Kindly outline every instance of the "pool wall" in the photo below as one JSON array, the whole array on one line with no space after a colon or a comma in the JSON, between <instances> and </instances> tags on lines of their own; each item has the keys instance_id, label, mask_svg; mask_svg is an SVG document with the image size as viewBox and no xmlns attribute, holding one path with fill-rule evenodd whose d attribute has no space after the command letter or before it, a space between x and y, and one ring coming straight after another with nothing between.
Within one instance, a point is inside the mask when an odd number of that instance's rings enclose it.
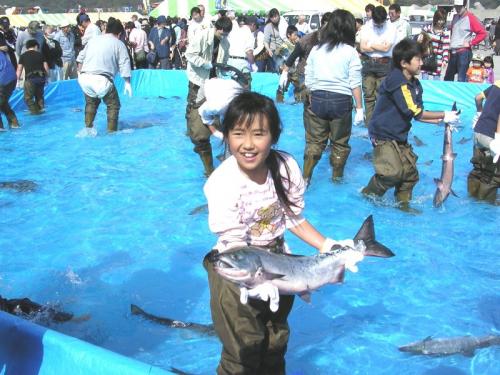
<instances>
[{"instance_id":1,"label":"pool wall","mask_svg":"<svg viewBox=\"0 0 500 375\"><path fill-rule=\"evenodd\" d=\"M0 374L21 374L25 375L36 374L120 374L127 374L134 375L147 374L152 375L169 373L161 369L115 353L110 351L32 323L28 321L0 312Z\"/></svg>"},{"instance_id":2,"label":"pool wall","mask_svg":"<svg viewBox=\"0 0 500 375\"><path fill-rule=\"evenodd\" d=\"M179 70L162 71L158 70L135 70L132 74L131 82L133 90L133 96L140 97L156 97L161 96L165 97L178 96L183 99L187 96L188 82L185 71ZM450 103L457 102L457 107L466 110L475 110L474 96L489 86L485 84L421 80L424 91L424 103L426 108L434 110L447 110ZM52 101L62 102L66 101L73 102L78 99L83 101L83 94L76 79L51 83L45 89L45 102L50 105ZM278 75L270 73L254 73L252 77L252 90L274 98L278 83ZM12 96L10 102L14 109L27 109L23 101L23 91L17 89ZM115 83L119 93L123 93L123 80L117 76ZM290 85L288 100L293 100L292 86Z\"/></svg>"},{"instance_id":3,"label":"pool wall","mask_svg":"<svg viewBox=\"0 0 500 375\"><path fill-rule=\"evenodd\" d=\"M126 357L52 330L0 312L0 374L49 374L53 373L92 374L98 373L109 374L159 374L167 372L158 368ZM424 88L424 101L427 109L448 109L455 100L459 108L475 112L474 96L488 85L449 82L421 81ZM135 97L180 96L183 100L187 94L187 79L184 71L167 71L143 70L133 72L132 85ZM51 83L45 90L46 104L66 102L70 105L83 104L83 95L76 80ZM267 73L253 74L252 89L274 98L278 79L278 75ZM25 109L22 90L16 90L10 101L16 111ZM123 80L117 77L116 84L119 92L123 92ZM294 96L288 95L289 100Z\"/></svg>"}]
</instances>

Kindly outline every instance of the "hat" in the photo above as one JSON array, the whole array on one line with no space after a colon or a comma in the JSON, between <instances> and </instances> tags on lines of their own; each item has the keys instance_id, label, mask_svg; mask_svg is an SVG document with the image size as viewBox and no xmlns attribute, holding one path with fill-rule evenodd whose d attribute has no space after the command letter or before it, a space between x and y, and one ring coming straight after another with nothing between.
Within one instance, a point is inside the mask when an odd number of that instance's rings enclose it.
<instances>
[{"instance_id":1,"label":"hat","mask_svg":"<svg viewBox=\"0 0 500 375\"><path fill-rule=\"evenodd\" d=\"M167 20L165 16L161 15L157 18L157 24L166 24L167 22Z\"/></svg>"},{"instance_id":2,"label":"hat","mask_svg":"<svg viewBox=\"0 0 500 375\"><path fill-rule=\"evenodd\" d=\"M454 0L454 3L452 3L456 6L464 6L464 4L465 0Z\"/></svg>"},{"instance_id":3,"label":"hat","mask_svg":"<svg viewBox=\"0 0 500 375\"><path fill-rule=\"evenodd\" d=\"M257 17L253 16L248 16L246 17L245 18L245 24L249 25L252 24L256 24L257 26L258 20L257 22Z\"/></svg>"},{"instance_id":4,"label":"hat","mask_svg":"<svg viewBox=\"0 0 500 375\"><path fill-rule=\"evenodd\" d=\"M90 22L90 18L87 14L83 13L81 14L79 14L77 18L77 22L80 26L83 22Z\"/></svg>"},{"instance_id":5,"label":"hat","mask_svg":"<svg viewBox=\"0 0 500 375\"><path fill-rule=\"evenodd\" d=\"M32 34L36 33L39 29L40 27L40 23L37 21L30 21L27 28L28 32Z\"/></svg>"},{"instance_id":6,"label":"hat","mask_svg":"<svg viewBox=\"0 0 500 375\"><path fill-rule=\"evenodd\" d=\"M475 54L474 56L473 54L472 61L476 61L483 62L483 57L477 54Z\"/></svg>"}]
</instances>

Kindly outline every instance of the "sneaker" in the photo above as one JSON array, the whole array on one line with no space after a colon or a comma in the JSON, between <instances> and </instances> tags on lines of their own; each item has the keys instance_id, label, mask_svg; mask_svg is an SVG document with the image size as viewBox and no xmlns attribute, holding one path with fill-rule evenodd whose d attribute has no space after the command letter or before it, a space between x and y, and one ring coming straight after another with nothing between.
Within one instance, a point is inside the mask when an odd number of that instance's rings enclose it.
<instances>
[{"instance_id":1,"label":"sneaker","mask_svg":"<svg viewBox=\"0 0 500 375\"><path fill-rule=\"evenodd\" d=\"M21 128L19 127L21 126L17 123L12 123L11 125L10 123L10 128L13 129Z\"/></svg>"}]
</instances>

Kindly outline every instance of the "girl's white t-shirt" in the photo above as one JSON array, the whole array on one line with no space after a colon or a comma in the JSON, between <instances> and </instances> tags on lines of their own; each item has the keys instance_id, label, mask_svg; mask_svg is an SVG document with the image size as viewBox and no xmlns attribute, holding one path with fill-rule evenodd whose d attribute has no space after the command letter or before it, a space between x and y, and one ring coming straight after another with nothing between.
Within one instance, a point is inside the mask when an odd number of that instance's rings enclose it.
<instances>
[{"instance_id":1,"label":"girl's white t-shirt","mask_svg":"<svg viewBox=\"0 0 500 375\"><path fill-rule=\"evenodd\" d=\"M285 191L288 191L289 201L295 204L291 206L291 213L287 213L278 198L270 171L264 184L258 184L250 180L239 168L235 157L231 156L222 163L211 175L204 187L204 192L208 202L209 216L209 229L219 237L214 248L221 252L237 247L246 246L265 246L284 234L286 228L293 228L304 221L302 214L304 206L303 195L305 191L305 185L300 168L291 155L279 152L284 158L288 167L290 180L283 179ZM280 172L283 177L287 175L284 163L281 163Z\"/></svg>"}]
</instances>

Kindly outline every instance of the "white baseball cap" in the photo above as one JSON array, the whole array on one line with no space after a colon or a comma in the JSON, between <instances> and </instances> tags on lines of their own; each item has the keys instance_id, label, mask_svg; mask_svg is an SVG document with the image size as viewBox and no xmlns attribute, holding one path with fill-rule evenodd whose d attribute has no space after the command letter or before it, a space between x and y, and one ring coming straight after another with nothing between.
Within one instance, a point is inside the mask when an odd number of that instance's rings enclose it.
<instances>
[{"instance_id":1,"label":"white baseball cap","mask_svg":"<svg viewBox=\"0 0 500 375\"><path fill-rule=\"evenodd\" d=\"M464 6L464 2L466 1L463 0L454 0L454 5L457 6Z\"/></svg>"}]
</instances>

